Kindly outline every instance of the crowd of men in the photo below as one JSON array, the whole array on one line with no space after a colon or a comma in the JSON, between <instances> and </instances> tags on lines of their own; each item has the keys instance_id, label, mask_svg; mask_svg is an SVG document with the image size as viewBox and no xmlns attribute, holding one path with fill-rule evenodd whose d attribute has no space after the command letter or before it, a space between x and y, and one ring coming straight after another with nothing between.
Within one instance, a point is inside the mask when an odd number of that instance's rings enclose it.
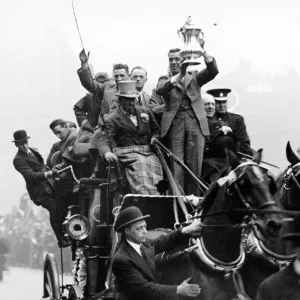
<instances>
[{"instance_id":1,"label":"crowd of men","mask_svg":"<svg viewBox=\"0 0 300 300\"><path fill-rule=\"evenodd\" d=\"M77 72L81 83L88 92L84 97L74 104L74 112L78 125L63 119L54 119L49 126L53 133L58 137L59 141L53 144L46 162L35 148L29 146L29 137L24 129L15 132L13 141L18 150L13 162L15 169L23 175L30 197L35 204L41 206L49 211L51 225L58 241L59 247L68 247L72 241L62 233L62 225L69 205L78 203L73 191L74 180L70 174L59 173L65 166L72 165L77 177L100 177L105 164L120 164L127 180L129 189L133 193L153 195L160 195L156 185L164 178L162 166L151 145L155 139L159 139L198 176L209 182L213 181L221 168L227 166L225 148L248 155L252 155L249 136L242 116L227 112L227 102L230 89L212 89L205 92L201 91L202 86L213 80L219 72L215 58L206 51L202 40L200 45L203 50L203 63L207 66L199 72L189 67L189 63L183 60L179 49L171 49L168 54L169 72L158 79L157 86L149 96L144 90L148 75L146 69L138 65L130 70L127 64L114 64L112 78L102 72L94 75L89 64L89 56L83 49L80 54L81 67ZM153 276L145 276L138 266L128 271L137 273L131 280L137 280L137 284L129 285L123 272L129 259L121 260L114 264L114 272L123 291L131 300L135 292L136 285L140 295L150 298L154 296L161 297L171 295L196 296L201 292L199 287L186 281L177 287L168 287L158 286ZM145 240L145 222L138 229L135 222L145 220L139 211L130 211L127 216L128 220L115 230L123 232L124 248L120 247L118 251L128 251L128 245L140 254L138 245ZM170 166L176 180L186 194L201 194L191 180L187 180L185 172L180 165L170 160ZM168 236L173 245L176 240L181 240L184 235L194 235L200 228L198 223L186 229ZM162 249L171 243L156 241ZM141 282L149 287L142 292L139 290Z\"/></svg>"}]
</instances>

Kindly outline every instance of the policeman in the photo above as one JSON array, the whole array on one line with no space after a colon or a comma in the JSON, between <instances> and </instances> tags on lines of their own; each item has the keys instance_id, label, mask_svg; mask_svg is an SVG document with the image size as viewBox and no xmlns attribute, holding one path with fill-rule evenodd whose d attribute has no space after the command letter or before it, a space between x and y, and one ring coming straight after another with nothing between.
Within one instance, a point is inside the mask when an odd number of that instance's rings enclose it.
<instances>
[{"instance_id":1,"label":"policeman","mask_svg":"<svg viewBox=\"0 0 300 300\"><path fill-rule=\"evenodd\" d=\"M216 89L211 89L207 91L208 94L213 96L215 101L215 115L210 121L209 127L210 131L210 137L208 141L208 146L205 152L208 156L214 157L214 155L219 155L220 157L224 157L224 151L216 151L221 153L215 153L214 149L226 148L228 148L236 152L241 152L248 155L252 155L253 154L250 147L250 139L247 132L245 123L244 122L244 118L240 115L227 112L227 105L228 95L231 91L231 89L225 88L218 88ZM211 149L213 144L213 149Z\"/></svg>"}]
</instances>

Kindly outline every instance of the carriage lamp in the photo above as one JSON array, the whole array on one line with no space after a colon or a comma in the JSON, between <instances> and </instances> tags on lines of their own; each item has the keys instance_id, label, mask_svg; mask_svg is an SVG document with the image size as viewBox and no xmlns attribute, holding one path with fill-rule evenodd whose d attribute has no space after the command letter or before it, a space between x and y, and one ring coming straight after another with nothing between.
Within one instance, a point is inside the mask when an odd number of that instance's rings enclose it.
<instances>
[{"instance_id":1,"label":"carriage lamp","mask_svg":"<svg viewBox=\"0 0 300 300\"><path fill-rule=\"evenodd\" d=\"M72 216L64 222L63 226L66 233L71 239L77 240L81 240L85 239L88 235L90 231L90 224L88 220L85 216L78 214Z\"/></svg>"}]
</instances>

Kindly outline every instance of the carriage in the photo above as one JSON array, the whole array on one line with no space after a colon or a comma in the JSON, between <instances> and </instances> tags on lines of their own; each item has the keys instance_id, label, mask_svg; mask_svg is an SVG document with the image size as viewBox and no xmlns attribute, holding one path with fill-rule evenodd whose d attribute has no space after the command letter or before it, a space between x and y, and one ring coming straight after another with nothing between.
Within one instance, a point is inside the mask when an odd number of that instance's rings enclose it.
<instances>
[{"instance_id":1,"label":"carriage","mask_svg":"<svg viewBox=\"0 0 300 300\"><path fill-rule=\"evenodd\" d=\"M266 248L261 249L261 243L255 234L257 230L255 214L243 214L243 218L227 216L224 223L219 214L211 209L211 204L206 207L202 197L189 197L185 195L177 184L168 166L167 159L173 159L182 166L196 184L198 188L204 192L208 190L208 186L160 143L156 140L154 147L163 167L167 182L160 196L130 194L120 168L116 165L105 165L100 178L82 178L78 180L74 174L72 166L67 167L72 174L75 182L74 192L79 195L79 204L70 208L64 224L65 233L72 239L71 247L73 266L73 284L60 284L58 267L54 255L49 252L45 257L44 268L43 299L55 300L66 299L72 300L87 299L114 299L114 291L113 276L111 268L112 256L115 252L118 236L113 230L114 221L120 210L132 205L138 206L142 212L153 216L148 224L149 233L155 236L158 228L159 235L181 226L194 218L198 218L204 215L216 216L217 225L213 223L213 218L202 219L207 234L216 234L222 227L224 238L227 233L232 237L237 234L238 238L228 242L237 246L237 259L221 260L215 259L218 255L212 242L201 238L159 258L164 269L165 261L177 260L174 264L170 263L164 270L169 274L162 279L164 284L178 284L180 278L174 280L174 269L183 265L178 263L178 257L185 257L183 263L187 269L193 268L193 275L197 277L195 269L199 269L199 264L211 269L208 274L213 277L210 272L217 272L214 289L230 290L223 299L232 299L232 295L246 296L239 299L247 299L239 271L245 262L245 257L249 251L257 255L257 249L266 253ZM257 214L261 210L274 208L275 202L267 198L266 202L249 203L249 198L243 196L243 186L248 169L258 166L259 162L246 160L230 163L235 175L234 181L232 171L226 174L214 189L225 188L225 199L237 195L239 203L234 203L234 207L241 211L254 210ZM271 217L266 219L266 223L273 226L278 214L273 215L271 210ZM248 236L255 236L256 251L253 251L253 242L249 247L248 242ZM294 257L291 256L277 256L287 263ZM223 279L231 276L233 282L224 284ZM256 175L254 170L253 176L257 176L258 184L262 183L262 175ZM186 257L187 253L194 253L194 258ZM210 294L202 299L215 299ZM203 278L203 274L197 278L200 282ZM231 207L230 213L234 212Z\"/></svg>"}]
</instances>

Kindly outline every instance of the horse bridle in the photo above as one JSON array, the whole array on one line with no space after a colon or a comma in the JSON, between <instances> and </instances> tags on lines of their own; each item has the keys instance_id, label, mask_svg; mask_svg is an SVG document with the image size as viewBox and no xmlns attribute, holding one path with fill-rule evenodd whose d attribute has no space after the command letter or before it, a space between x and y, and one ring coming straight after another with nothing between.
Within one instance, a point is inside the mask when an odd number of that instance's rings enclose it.
<instances>
[{"instance_id":1,"label":"horse bridle","mask_svg":"<svg viewBox=\"0 0 300 300\"><path fill-rule=\"evenodd\" d=\"M228 183L227 190L227 194L230 195L234 195L235 191L238 197L245 208L250 210L254 209L246 200L241 191L239 186L237 182L242 179L244 172L242 174L234 179ZM245 166L255 166L261 168L258 164L252 161L250 161L242 163L235 168L232 172L236 173L237 170ZM263 209L274 206L278 206L274 200L271 200L255 208L256 209ZM234 189L232 192L231 187L232 185Z\"/></svg>"},{"instance_id":2,"label":"horse bridle","mask_svg":"<svg viewBox=\"0 0 300 300\"><path fill-rule=\"evenodd\" d=\"M296 178L300 171L300 168L296 174L293 172L300 166L300 162L292 166L289 166L285 173L283 177L283 181L284 185L283 185L285 190L289 190L290 188L290 181L292 180L299 191L300 189L300 185Z\"/></svg>"}]
</instances>

